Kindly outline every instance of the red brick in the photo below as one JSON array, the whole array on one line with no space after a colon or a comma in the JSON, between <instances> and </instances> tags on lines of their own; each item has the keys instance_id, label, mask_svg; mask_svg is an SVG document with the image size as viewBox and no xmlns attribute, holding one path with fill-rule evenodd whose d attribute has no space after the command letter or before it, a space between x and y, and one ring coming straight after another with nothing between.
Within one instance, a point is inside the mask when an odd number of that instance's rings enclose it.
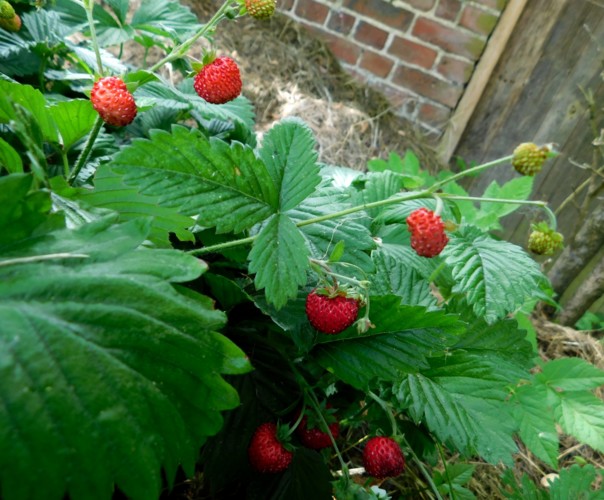
<instances>
[{"instance_id":1,"label":"red brick","mask_svg":"<svg viewBox=\"0 0 604 500\"><path fill-rule=\"evenodd\" d=\"M381 78L387 77L394 65L394 61L375 52L368 50L363 52L359 65L362 69L366 69L375 75Z\"/></svg>"},{"instance_id":2,"label":"red brick","mask_svg":"<svg viewBox=\"0 0 604 500\"><path fill-rule=\"evenodd\" d=\"M400 60L428 69L431 68L436 58L437 53L434 49L407 39L396 36L393 40L388 49L389 53L395 56Z\"/></svg>"},{"instance_id":3,"label":"red brick","mask_svg":"<svg viewBox=\"0 0 604 500\"><path fill-rule=\"evenodd\" d=\"M462 56L472 60L477 60L482 52L486 42L477 36L454 29L443 24L426 18L419 18L415 24L412 34L429 43L435 44L448 52Z\"/></svg>"},{"instance_id":4,"label":"red brick","mask_svg":"<svg viewBox=\"0 0 604 500\"><path fill-rule=\"evenodd\" d=\"M361 21L356 29L355 38L357 40L378 49L383 48L388 37L388 32L368 23Z\"/></svg>"},{"instance_id":5,"label":"red brick","mask_svg":"<svg viewBox=\"0 0 604 500\"><path fill-rule=\"evenodd\" d=\"M461 10L462 5L460 0L440 0L438 6L436 10L436 17L438 18L445 19L451 21L456 21L457 17Z\"/></svg>"},{"instance_id":6,"label":"red brick","mask_svg":"<svg viewBox=\"0 0 604 500\"><path fill-rule=\"evenodd\" d=\"M457 59L444 55L437 66L437 70L442 76L451 81L458 84L464 84L468 82L474 70L474 63L464 60Z\"/></svg>"},{"instance_id":7,"label":"red brick","mask_svg":"<svg viewBox=\"0 0 604 500\"><path fill-rule=\"evenodd\" d=\"M323 4L318 3L313 0L299 0L296 10L296 14L300 17L304 19L319 24L321 24L326 20L330 8Z\"/></svg>"},{"instance_id":8,"label":"red brick","mask_svg":"<svg viewBox=\"0 0 604 500\"><path fill-rule=\"evenodd\" d=\"M291 11L294 5L294 0L280 0L278 10L282 12L284 12Z\"/></svg>"},{"instance_id":9,"label":"red brick","mask_svg":"<svg viewBox=\"0 0 604 500\"><path fill-rule=\"evenodd\" d=\"M498 16L487 12L471 5L466 5L462 13L460 20L460 25L465 27L476 33L483 35L489 35L493 30L498 20Z\"/></svg>"},{"instance_id":10,"label":"red brick","mask_svg":"<svg viewBox=\"0 0 604 500\"><path fill-rule=\"evenodd\" d=\"M425 124L436 128L443 129L451 115L451 109L438 105L425 102L420 104L418 111L418 120Z\"/></svg>"},{"instance_id":11,"label":"red brick","mask_svg":"<svg viewBox=\"0 0 604 500\"><path fill-rule=\"evenodd\" d=\"M347 8L356 12L364 17L372 19L374 21L385 24L398 30L405 31L409 28L414 16L411 12L402 8L393 6L391 3L387 3L382 0L345 0L343 5Z\"/></svg>"},{"instance_id":12,"label":"red brick","mask_svg":"<svg viewBox=\"0 0 604 500\"><path fill-rule=\"evenodd\" d=\"M413 7L417 8L417 9L425 11L429 11L434 6L435 2L435 0L406 0L406 3Z\"/></svg>"},{"instance_id":13,"label":"red brick","mask_svg":"<svg viewBox=\"0 0 604 500\"><path fill-rule=\"evenodd\" d=\"M382 93L387 99L390 104L394 107L409 106L409 102L414 102L418 99L408 91L404 89L392 86L382 81L372 83L371 86Z\"/></svg>"},{"instance_id":14,"label":"red brick","mask_svg":"<svg viewBox=\"0 0 604 500\"><path fill-rule=\"evenodd\" d=\"M355 22L356 18L348 14L332 10L330 14L327 26L330 30L346 35L350 33Z\"/></svg>"},{"instance_id":15,"label":"red brick","mask_svg":"<svg viewBox=\"0 0 604 500\"><path fill-rule=\"evenodd\" d=\"M326 43L336 58L341 61L352 65L356 65L361 51L361 49L354 43L334 35L324 33L320 36Z\"/></svg>"},{"instance_id":16,"label":"red brick","mask_svg":"<svg viewBox=\"0 0 604 500\"><path fill-rule=\"evenodd\" d=\"M446 106L454 108L463 92L463 87L454 85L449 82L442 80L422 71L399 65L392 79L393 83L409 89L414 92Z\"/></svg>"}]
</instances>

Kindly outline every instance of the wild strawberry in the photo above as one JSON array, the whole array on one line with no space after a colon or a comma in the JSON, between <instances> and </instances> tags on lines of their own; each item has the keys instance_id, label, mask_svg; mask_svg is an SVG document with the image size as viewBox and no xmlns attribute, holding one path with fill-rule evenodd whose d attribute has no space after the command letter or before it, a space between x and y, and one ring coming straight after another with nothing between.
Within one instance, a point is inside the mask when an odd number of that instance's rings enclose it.
<instances>
[{"instance_id":1,"label":"wild strawberry","mask_svg":"<svg viewBox=\"0 0 604 500\"><path fill-rule=\"evenodd\" d=\"M308 416L304 416L300 422L296 430L302 444L306 447L317 450L329 447L333 444L329 435L321 430L317 422L309 421ZM334 439L338 439L340 427L338 421L331 422L333 423L328 423L329 430ZM327 404L327 408L331 408L331 405ZM299 411L296 417L297 419L299 416Z\"/></svg>"},{"instance_id":2,"label":"wild strawberry","mask_svg":"<svg viewBox=\"0 0 604 500\"><path fill-rule=\"evenodd\" d=\"M530 251L538 255L551 255L563 246L563 235L548 227L547 223L538 223L540 224L533 225L531 234L529 235L528 244L527 246Z\"/></svg>"},{"instance_id":3,"label":"wild strawberry","mask_svg":"<svg viewBox=\"0 0 604 500\"><path fill-rule=\"evenodd\" d=\"M22 23L20 16L18 14L14 14L13 18L8 19L0 17L0 28L10 32L17 32L21 29Z\"/></svg>"},{"instance_id":4,"label":"wild strawberry","mask_svg":"<svg viewBox=\"0 0 604 500\"><path fill-rule=\"evenodd\" d=\"M359 308L359 300L345 295L340 292L332 296L328 294L320 293L320 290L315 289L306 297L306 314L312 326L323 333L330 334L338 334L354 323L357 317Z\"/></svg>"},{"instance_id":5,"label":"wild strawberry","mask_svg":"<svg viewBox=\"0 0 604 500\"><path fill-rule=\"evenodd\" d=\"M91 101L95 109L106 123L117 127L125 126L131 123L136 116L137 112L136 105L133 96L128 90L125 83L119 78L111 76L99 79L93 86L91 93Z\"/></svg>"},{"instance_id":6,"label":"wild strawberry","mask_svg":"<svg viewBox=\"0 0 604 500\"><path fill-rule=\"evenodd\" d=\"M14 9L10 3L5 0L0 0L0 19L5 19L12 20L15 15L16 14Z\"/></svg>"},{"instance_id":7,"label":"wild strawberry","mask_svg":"<svg viewBox=\"0 0 604 500\"><path fill-rule=\"evenodd\" d=\"M405 465L404 457L398 444L394 439L387 437L374 437L368 440L363 452L363 461L364 467L367 473L375 478L382 479L388 477L395 477L399 475L403 472Z\"/></svg>"},{"instance_id":8,"label":"wild strawberry","mask_svg":"<svg viewBox=\"0 0 604 500\"><path fill-rule=\"evenodd\" d=\"M276 473L284 471L289 467L293 457L293 453L285 448L277 435L277 425L273 423L262 423L256 430L252 437L248 450L248 454L250 462L254 468L260 472L267 473Z\"/></svg>"},{"instance_id":9,"label":"wild strawberry","mask_svg":"<svg viewBox=\"0 0 604 500\"><path fill-rule=\"evenodd\" d=\"M440 254L448 242L448 238L445 233L445 226L440 216L429 210L423 207L416 210L409 215L407 219L407 225L411 235L411 245L418 255L431 258Z\"/></svg>"},{"instance_id":10,"label":"wild strawberry","mask_svg":"<svg viewBox=\"0 0 604 500\"><path fill-rule=\"evenodd\" d=\"M218 104L223 104L236 98L240 94L242 87L242 83L238 66L233 59L225 56L215 58L211 63L204 66L195 77L194 82L194 87L197 94L209 103Z\"/></svg>"},{"instance_id":11,"label":"wild strawberry","mask_svg":"<svg viewBox=\"0 0 604 500\"><path fill-rule=\"evenodd\" d=\"M551 148L548 146L539 147L533 143L521 143L513 152L512 164L516 171L525 176L533 176L541 170L544 163L547 158Z\"/></svg>"},{"instance_id":12,"label":"wild strawberry","mask_svg":"<svg viewBox=\"0 0 604 500\"><path fill-rule=\"evenodd\" d=\"M270 18L274 13L276 6L276 0L245 0L245 4L247 9L248 14L253 17L260 20L264 20Z\"/></svg>"}]
</instances>

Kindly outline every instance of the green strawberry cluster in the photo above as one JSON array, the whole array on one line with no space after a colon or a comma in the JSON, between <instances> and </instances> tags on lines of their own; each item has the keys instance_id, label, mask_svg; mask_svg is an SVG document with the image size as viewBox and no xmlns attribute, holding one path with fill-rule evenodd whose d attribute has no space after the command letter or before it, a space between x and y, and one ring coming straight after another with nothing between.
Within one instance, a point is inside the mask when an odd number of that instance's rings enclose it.
<instances>
[{"instance_id":1,"label":"green strawberry cluster","mask_svg":"<svg viewBox=\"0 0 604 500\"><path fill-rule=\"evenodd\" d=\"M550 148L547 146L540 147L533 143L522 143L513 152L512 164L516 171L521 174L527 176L533 176L541 171L542 167L550 152Z\"/></svg>"},{"instance_id":2,"label":"green strawberry cluster","mask_svg":"<svg viewBox=\"0 0 604 500\"><path fill-rule=\"evenodd\" d=\"M538 223L540 224L533 225L531 234L529 235L528 244L528 249L535 254L540 255L551 255L563 246L563 235L550 228L546 223Z\"/></svg>"}]
</instances>

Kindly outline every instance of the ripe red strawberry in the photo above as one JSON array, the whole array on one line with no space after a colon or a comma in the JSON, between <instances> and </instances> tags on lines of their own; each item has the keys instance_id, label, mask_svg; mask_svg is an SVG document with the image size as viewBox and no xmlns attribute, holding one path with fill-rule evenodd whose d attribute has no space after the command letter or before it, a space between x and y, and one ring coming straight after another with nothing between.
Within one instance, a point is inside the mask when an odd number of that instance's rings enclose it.
<instances>
[{"instance_id":1,"label":"ripe red strawberry","mask_svg":"<svg viewBox=\"0 0 604 500\"><path fill-rule=\"evenodd\" d=\"M338 334L354 323L357 317L359 308L359 300L340 294L331 297L331 296L319 293L315 289L306 297L306 313L311 325L322 333L331 334Z\"/></svg>"},{"instance_id":2,"label":"ripe red strawberry","mask_svg":"<svg viewBox=\"0 0 604 500\"><path fill-rule=\"evenodd\" d=\"M0 28L10 32L17 32L21 29L22 23L20 16L18 14L14 14L14 15L11 19L4 18L0 18Z\"/></svg>"},{"instance_id":3,"label":"ripe red strawberry","mask_svg":"<svg viewBox=\"0 0 604 500\"><path fill-rule=\"evenodd\" d=\"M211 63L204 66L195 77L194 82L194 87L197 94L209 103L218 104L223 104L236 98L240 94L242 87L242 83L238 66L233 59L225 56L215 58Z\"/></svg>"},{"instance_id":4,"label":"ripe red strawberry","mask_svg":"<svg viewBox=\"0 0 604 500\"><path fill-rule=\"evenodd\" d=\"M411 247L415 250L418 255L431 258L440 254L449 240L444 231L445 227L441 217L428 209L422 207L411 213L407 219L407 225L411 235Z\"/></svg>"},{"instance_id":5,"label":"ripe red strawberry","mask_svg":"<svg viewBox=\"0 0 604 500\"><path fill-rule=\"evenodd\" d=\"M276 0L245 0L245 4L249 15L255 18L260 20L264 20L270 18L274 13L276 6Z\"/></svg>"},{"instance_id":6,"label":"ripe red strawberry","mask_svg":"<svg viewBox=\"0 0 604 500\"><path fill-rule=\"evenodd\" d=\"M250 462L254 468L260 472L267 473L277 473L286 470L289 466L293 457L293 453L285 448L277 436L277 426L273 423L262 423L256 430L251 440L248 450L248 454Z\"/></svg>"},{"instance_id":7,"label":"ripe red strawberry","mask_svg":"<svg viewBox=\"0 0 604 500\"><path fill-rule=\"evenodd\" d=\"M304 416L300 422L296 430L302 444L306 447L317 450L329 447L333 444L328 433L322 431L318 425L309 428L309 420L307 416ZM339 423L337 421L328 424L329 429L334 439L338 438L340 428ZM328 403L327 408L331 407ZM299 417L299 411L297 417Z\"/></svg>"},{"instance_id":8,"label":"ripe red strawberry","mask_svg":"<svg viewBox=\"0 0 604 500\"><path fill-rule=\"evenodd\" d=\"M91 93L91 101L95 109L106 123L117 127L125 126L131 123L136 116L137 112L136 105L133 96L128 90L125 83L119 78L111 76L99 79L93 86Z\"/></svg>"},{"instance_id":9,"label":"ripe red strawberry","mask_svg":"<svg viewBox=\"0 0 604 500\"><path fill-rule=\"evenodd\" d=\"M404 457L398 444L394 439L387 437L374 437L369 439L363 452L363 461L364 467L367 473L375 478L382 479L388 477L395 477L399 475L403 472L405 465Z\"/></svg>"}]
</instances>

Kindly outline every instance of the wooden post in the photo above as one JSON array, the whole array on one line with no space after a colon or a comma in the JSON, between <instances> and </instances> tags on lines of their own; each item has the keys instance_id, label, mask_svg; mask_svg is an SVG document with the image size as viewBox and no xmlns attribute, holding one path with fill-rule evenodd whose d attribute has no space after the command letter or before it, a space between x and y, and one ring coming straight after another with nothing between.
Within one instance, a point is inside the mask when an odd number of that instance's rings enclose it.
<instances>
[{"instance_id":1,"label":"wooden post","mask_svg":"<svg viewBox=\"0 0 604 500\"><path fill-rule=\"evenodd\" d=\"M448 163L456 148L469 120L472 115L498 61L526 5L529 0L510 0L502 14L482 56L479 61L463 95L456 108L438 145L438 156L445 166Z\"/></svg>"}]
</instances>

